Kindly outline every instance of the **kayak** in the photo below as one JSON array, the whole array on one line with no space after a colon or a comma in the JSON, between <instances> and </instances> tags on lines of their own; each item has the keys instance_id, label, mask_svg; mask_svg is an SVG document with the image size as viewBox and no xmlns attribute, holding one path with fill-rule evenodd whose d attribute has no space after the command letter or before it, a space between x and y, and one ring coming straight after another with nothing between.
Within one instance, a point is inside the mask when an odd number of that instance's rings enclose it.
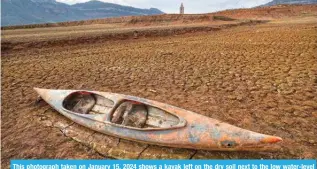
<instances>
[{"instance_id":1,"label":"kayak","mask_svg":"<svg viewBox=\"0 0 317 169\"><path fill-rule=\"evenodd\" d=\"M271 150L276 148L275 144L283 140L280 137L262 134L237 127L196 113L173 106L155 101L128 95L104 92L81 90L57 90L34 88L41 98L60 113L75 122L88 128L108 135L138 142L171 147L211 150L224 151L262 151Z\"/></svg>"}]
</instances>

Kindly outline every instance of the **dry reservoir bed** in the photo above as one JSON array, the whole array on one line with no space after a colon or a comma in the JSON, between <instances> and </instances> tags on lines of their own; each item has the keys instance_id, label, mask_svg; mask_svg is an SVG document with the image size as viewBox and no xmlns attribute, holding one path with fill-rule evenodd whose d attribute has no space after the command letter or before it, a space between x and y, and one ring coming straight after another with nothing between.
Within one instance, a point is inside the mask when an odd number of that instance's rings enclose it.
<instances>
[{"instance_id":1,"label":"dry reservoir bed","mask_svg":"<svg viewBox=\"0 0 317 169\"><path fill-rule=\"evenodd\" d=\"M195 159L206 158L317 158L317 50L317 22L298 23L275 22L252 26L242 26L214 32L189 34L173 37L151 38L111 41L100 43L71 45L67 44L53 47L8 50L2 51L2 149L2 166L8 166L10 158L159 158L191 158ZM34 105L37 94L31 89L34 87L61 89L84 89L113 92L133 95L163 102L184 108L244 128L258 132L279 136L284 139L279 152L218 152L169 148L136 143L93 132L71 122L46 105Z\"/></svg>"}]
</instances>

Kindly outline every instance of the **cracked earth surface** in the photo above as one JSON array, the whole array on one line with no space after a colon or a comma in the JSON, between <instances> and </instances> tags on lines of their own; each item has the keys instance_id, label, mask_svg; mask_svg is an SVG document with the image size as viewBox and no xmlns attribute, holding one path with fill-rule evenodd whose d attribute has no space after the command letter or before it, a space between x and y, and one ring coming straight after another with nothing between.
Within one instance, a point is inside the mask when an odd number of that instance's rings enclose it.
<instances>
[{"instance_id":1,"label":"cracked earth surface","mask_svg":"<svg viewBox=\"0 0 317 169\"><path fill-rule=\"evenodd\" d=\"M306 23L298 22L287 23L280 22L251 26L243 26L214 32L189 34L173 37L151 38L88 44L81 44L39 48L34 48L2 51L2 146L2 166L8 166L10 158L116 158L120 159L131 158L156 158L204 159L225 158L312 158L317 157L317 57L317 25L315 21ZM159 101L187 109L244 128L258 132L279 136L284 139L279 152L220 152L170 148L148 145L124 140L97 133L73 123L46 105L34 105L37 94L32 90L34 86L57 89L85 89L128 94Z\"/></svg>"}]
</instances>

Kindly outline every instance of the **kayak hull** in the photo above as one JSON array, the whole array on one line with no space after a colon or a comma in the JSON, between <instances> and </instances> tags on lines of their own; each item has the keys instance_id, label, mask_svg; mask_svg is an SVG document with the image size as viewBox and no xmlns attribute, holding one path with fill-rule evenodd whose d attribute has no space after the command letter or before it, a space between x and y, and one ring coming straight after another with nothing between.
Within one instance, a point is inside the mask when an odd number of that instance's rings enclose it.
<instances>
[{"instance_id":1,"label":"kayak hull","mask_svg":"<svg viewBox=\"0 0 317 169\"><path fill-rule=\"evenodd\" d=\"M237 127L199 114L173 106L155 101L132 96L113 93L92 91L84 91L100 95L113 101L114 105L118 105L124 100L128 100L143 103L143 104L155 107L171 113L180 118L180 125L172 128L162 129L138 129L111 123L105 115L90 115L74 113L64 108L63 101L66 97L75 92L82 91L84 90L52 90L35 88L38 94L49 104L60 113L71 120L90 129L112 136L134 141L150 144L172 147L209 150L228 151L257 151L276 150L277 148L274 143L276 143L282 140L281 138L254 132Z\"/></svg>"}]
</instances>

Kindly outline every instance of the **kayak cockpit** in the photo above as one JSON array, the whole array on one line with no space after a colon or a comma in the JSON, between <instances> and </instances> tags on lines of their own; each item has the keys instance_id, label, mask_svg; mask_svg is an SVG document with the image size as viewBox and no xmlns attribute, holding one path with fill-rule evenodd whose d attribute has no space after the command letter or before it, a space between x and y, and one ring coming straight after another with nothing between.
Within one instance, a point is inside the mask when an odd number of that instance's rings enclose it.
<instances>
[{"instance_id":1,"label":"kayak cockpit","mask_svg":"<svg viewBox=\"0 0 317 169\"><path fill-rule=\"evenodd\" d=\"M80 114L87 114L92 115L103 114L106 116L105 120L111 123L128 127L143 129L147 129L172 128L181 127L185 126L185 122L177 116L170 113L159 108L152 106L139 102L131 100L124 100L119 102L115 104L112 100L100 95L94 93L82 91L72 93L65 98L63 102L63 107L73 113Z\"/></svg>"},{"instance_id":2,"label":"kayak cockpit","mask_svg":"<svg viewBox=\"0 0 317 169\"><path fill-rule=\"evenodd\" d=\"M73 112L81 114L108 114L111 109L113 108L114 104L115 103L111 100L99 95L90 93L91 92L74 92L69 95L64 99L63 104L64 108Z\"/></svg>"}]
</instances>

